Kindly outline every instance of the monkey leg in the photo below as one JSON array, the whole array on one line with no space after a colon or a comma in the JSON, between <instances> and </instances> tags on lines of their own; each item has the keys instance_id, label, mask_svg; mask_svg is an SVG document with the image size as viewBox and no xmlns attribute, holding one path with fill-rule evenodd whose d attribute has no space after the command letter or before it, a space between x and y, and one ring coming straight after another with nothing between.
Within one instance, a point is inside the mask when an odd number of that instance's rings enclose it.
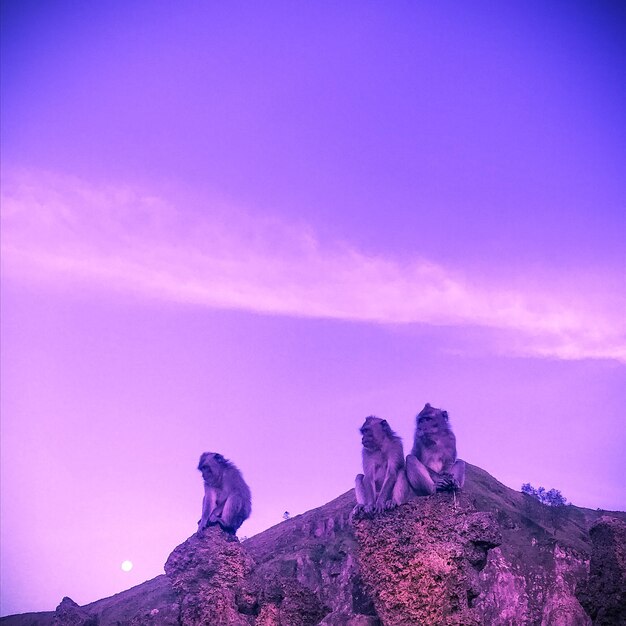
<instances>
[{"instance_id":1,"label":"monkey leg","mask_svg":"<svg viewBox=\"0 0 626 626\"><path fill-rule=\"evenodd\" d=\"M236 530L240 527L244 520L242 514L244 503L243 499L238 494L231 494L226 500L223 505L221 512L216 518L216 520L225 531L235 534Z\"/></svg>"},{"instance_id":2,"label":"monkey leg","mask_svg":"<svg viewBox=\"0 0 626 626\"><path fill-rule=\"evenodd\" d=\"M416 456L411 454L406 457L406 476L409 484L415 495L422 496L435 494L436 488L435 484L427 468Z\"/></svg>"},{"instance_id":3,"label":"monkey leg","mask_svg":"<svg viewBox=\"0 0 626 626\"><path fill-rule=\"evenodd\" d=\"M398 473L392 496L393 505L398 506L404 504L411 498L411 488L408 482L406 474L404 469L401 469Z\"/></svg>"}]
</instances>

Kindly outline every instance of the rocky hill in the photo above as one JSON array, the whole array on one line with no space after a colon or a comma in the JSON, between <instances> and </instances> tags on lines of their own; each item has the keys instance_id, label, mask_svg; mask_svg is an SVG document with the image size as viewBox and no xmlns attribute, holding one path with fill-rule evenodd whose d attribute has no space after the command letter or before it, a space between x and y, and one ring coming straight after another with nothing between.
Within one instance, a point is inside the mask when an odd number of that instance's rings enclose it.
<instances>
[{"instance_id":1,"label":"rocky hill","mask_svg":"<svg viewBox=\"0 0 626 626\"><path fill-rule=\"evenodd\" d=\"M175 548L165 564L165 574L112 597L81 607L65 597L55 612L26 614L2 618L2 626L37 626L60 625L87 626L213 625L258 626L398 626L422 624L554 625L626 624L626 513L608 513L571 506L548 508L529 496L509 489L478 467L469 466L463 494L442 494L421 498L378 517L349 519L355 498L352 490L321 507L288 520L241 543L212 527Z\"/></svg>"}]
</instances>

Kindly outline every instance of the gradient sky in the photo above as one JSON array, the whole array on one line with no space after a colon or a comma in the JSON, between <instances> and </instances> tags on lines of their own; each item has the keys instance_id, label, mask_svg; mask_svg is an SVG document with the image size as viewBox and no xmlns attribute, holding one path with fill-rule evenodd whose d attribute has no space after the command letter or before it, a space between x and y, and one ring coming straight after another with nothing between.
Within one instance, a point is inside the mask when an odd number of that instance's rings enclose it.
<instances>
[{"instance_id":1,"label":"gradient sky","mask_svg":"<svg viewBox=\"0 0 626 626\"><path fill-rule=\"evenodd\" d=\"M284 510L296 514L320 505L351 488L360 464L359 426L369 413L387 418L410 449L415 415L426 401L449 411L461 456L517 490L523 482L558 488L574 504L593 508L626 509L624 407L626 403L626 80L626 14L617 2L262 2L77 2L2 0L2 434L1 465L2 614L53 609L66 594L82 605L160 574L169 552L195 530L203 495L197 460L203 450L219 451L239 465L253 492L253 514L239 532L247 537L281 521ZM119 568L126 558L136 565L128 574Z\"/></svg>"}]
</instances>

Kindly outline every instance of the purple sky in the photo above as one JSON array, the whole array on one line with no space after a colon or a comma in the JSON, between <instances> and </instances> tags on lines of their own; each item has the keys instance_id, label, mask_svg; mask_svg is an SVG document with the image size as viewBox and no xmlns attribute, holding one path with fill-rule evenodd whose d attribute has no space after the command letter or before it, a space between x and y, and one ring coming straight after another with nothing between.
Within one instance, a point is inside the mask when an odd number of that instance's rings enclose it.
<instances>
[{"instance_id":1,"label":"purple sky","mask_svg":"<svg viewBox=\"0 0 626 626\"><path fill-rule=\"evenodd\" d=\"M239 533L250 536L292 515L320 505L350 488L361 463L358 427L369 413L387 418L410 449L415 415L426 401L449 410L461 456L517 490L523 482L557 488L578 506L624 509L626 370L626 122L626 14L617 2L420 3L56 2L2 1L2 467L2 614L54 608L65 594L83 605L159 574L170 551L195 530L203 494L196 461L203 450L219 451L239 465L253 492L253 515ZM131 573L119 569L125 558L135 563Z\"/></svg>"}]
</instances>

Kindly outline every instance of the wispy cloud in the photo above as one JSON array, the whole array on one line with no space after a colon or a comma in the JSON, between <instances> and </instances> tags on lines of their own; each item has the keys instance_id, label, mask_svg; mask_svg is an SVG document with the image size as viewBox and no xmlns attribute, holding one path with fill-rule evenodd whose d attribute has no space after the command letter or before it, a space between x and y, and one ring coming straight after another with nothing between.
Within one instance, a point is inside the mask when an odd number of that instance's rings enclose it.
<instances>
[{"instance_id":1,"label":"wispy cloud","mask_svg":"<svg viewBox=\"0 0 626 626\"><path fill-rule=\"evenodd\" d=\"M47 173L5 175L2 186L2 238L3 272L26 280L81 281L107 289L126 290L152 297L210 307L235 308L272 314L340 319L387 324L424 324L491 328L508 338L499 348L509 353L566 359L605 358L626 361L626 326L614 293L597 296L590 301L546 283L534 282L532 288L511 290L482 276L467 276L421 257L408 261L390 256L370 255L343 242L321 242L307 226L285 223L271 217L258 217L215 202L199 206L177 206L165 200L128 189L95 187L76 180Z\"/></svg>"}]
</instances>

